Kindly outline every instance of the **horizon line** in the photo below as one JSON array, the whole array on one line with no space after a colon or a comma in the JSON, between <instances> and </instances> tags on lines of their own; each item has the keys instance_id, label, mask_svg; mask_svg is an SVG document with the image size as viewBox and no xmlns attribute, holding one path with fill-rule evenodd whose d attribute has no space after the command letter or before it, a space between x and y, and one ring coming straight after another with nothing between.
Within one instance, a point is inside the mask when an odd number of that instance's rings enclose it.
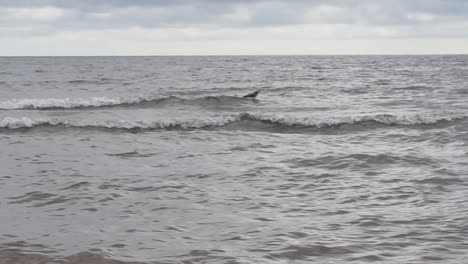
<instances>
[{"instance_id":1,"label":"horizon line","mask_svg":"<svg viewBox=\"0 0 468 264\"><path fill-rule=\"evenodd\" d=\"M378 54L374 53L366 54L348 54L345 53L341 54L170 54L164 55L160 54L156 55L117 55L0 55L0 58L29 57L250 57L254 56L258 57L265 56L263 57L284 56L467 56L468 53L435 53L407 54L403 53L387 54Z\"/></svg>"}]
</instances>

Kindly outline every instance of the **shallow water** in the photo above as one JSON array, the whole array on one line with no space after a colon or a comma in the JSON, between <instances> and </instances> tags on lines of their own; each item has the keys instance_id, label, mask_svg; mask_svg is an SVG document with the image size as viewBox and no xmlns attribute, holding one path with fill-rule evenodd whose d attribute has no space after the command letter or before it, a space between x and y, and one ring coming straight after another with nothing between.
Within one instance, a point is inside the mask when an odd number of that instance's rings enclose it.
<instances>
[{"instance_id":1,"label":"shallow water","mask_svg":"<svg viewBox=\"0 0 468 264\"><path fill-rule=\"evenodd\" d=\"M468 255L468 106L468 56L290 56L260 57L124 57L0 58L0 263L369 263L463 263ZM242 99L238 97L259 89L258 99Z\"/></svg>"}]
</instances>

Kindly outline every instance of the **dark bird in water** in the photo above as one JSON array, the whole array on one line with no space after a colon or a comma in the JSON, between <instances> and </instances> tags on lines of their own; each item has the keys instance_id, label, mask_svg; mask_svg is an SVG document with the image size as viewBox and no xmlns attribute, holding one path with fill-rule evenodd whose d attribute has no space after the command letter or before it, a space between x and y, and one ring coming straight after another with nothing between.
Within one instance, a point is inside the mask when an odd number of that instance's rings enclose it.
<instances>
[{"instance_id":1,"label":"dark bird in water","mask_svg":"<svg viewBox=\"0 0 468 264\"><path fill-rule=\"evenodd\" d=\"M245 98L256 98L256 97L260 91L261 90L258 90L254 92L246 95L242 97Z\"/></svg>"}]
</instances>

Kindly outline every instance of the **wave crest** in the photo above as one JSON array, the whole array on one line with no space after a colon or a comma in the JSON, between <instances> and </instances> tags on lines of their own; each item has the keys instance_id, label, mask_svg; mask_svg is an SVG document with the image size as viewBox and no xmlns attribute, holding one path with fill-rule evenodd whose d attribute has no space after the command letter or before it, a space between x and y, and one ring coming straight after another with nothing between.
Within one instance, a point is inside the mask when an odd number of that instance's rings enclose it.
<instances>
[{"instance_id":1,"label":"wave crest","mask_svg":"<svg viewBox=\"0 0 468 264\"><path fill-rule=\"evenodd\" d=\"M96 129L125 130L136 131L134 130L178 129L182 130L199 129L209 129L224 128L228 130L255 130L273 132L310 132L326 130L340 130L344 128L348 131L363 129L369 129L392 126L407 126L417 128L422 126L430 128L441 124L454 122L467 119L467 116L441 116L421 115L403 116L389 115L361 116L337 118L319 119L311 117L298 117L283 115L260 114L250 113L240 113L242 114L228 115L207 116L202 118L168 119L164 119L149 121L129 121L125 120L115 121L108 120L98 121L93 121L79 120L81 121L21 117L23 118L7 117L0 121L0 128L9 130L22 129L28 129L38 127L55 127L59 128Z\"/></svg>"},{"instance_id":2,"label":"wave crest","mask_svg":"<svg viewBox=\"0 0 468 264\"><path fill-rule=\"evenodd\" d=\"M125 107L154 106L162 102L181 103L186 103L190 102L203 105L210 104L224 104L232 102L246 101L247 99L231 96L209 96L197 98L191 98L187 99L178 97L171 96L169 97L153 97L131 98L113 98L103 97L81 98L72 99L68 98L59 99L55 98L39 99L18 99L2 102L0 102L0 110L49 110L74 109L108 107Z\"/></svg>"},{"instance_id":3,"label":"wave crest","mask_svg":"<svg viewBox=\"0 0 468 264\"><path fill-rule=\"evenodd\" d=\"M68 98L60 99L53 98L43 99L20 99L3 102L0 102L0 109L5 110L30 109L41 109L45 110L50 109L61 109L84 108L91 107L112 106L124 104L135 104L140 103L143 99L121 99L102 97L94 97L86 99L81 98L73 99Z\"/></svg>"},{"instance_id":4,"label":"wave crest","mask_svg":"<svg viewBox=\"0 0 468 264\"><path fill-rule=\"evenodd\" d=\"M368 125L403 126L433 125L444 122L449 122L467 118L466 116L462 115L445 116L439 115L422 114L408 115L394 115L390 114L368 115L344 117L334 117L317 120L315 117L299 117L286 115L282 116L267 114L261 114L259 115L246 113L241 115L244 119L257 120L269 123L275 123L288 126L326 128L339 127L347 125Z\"/></svg>"},{"instance_id":5,"label":"wave crest","mask_svg":"<svg viewBox=\"0 0 468 264\"><path fill-rule=\"evenodd\" d=\"M92 128L115 129L133 130L137 129L141 130L162 129L170 129L174 128L185 129L194 129L223 126L229 123L236 121L239 118L235 116L210 117L202 119L179 120L175 119L163 119L155 121L125 121L127 120L113 121L106 120L102 121L77 121L61 120L40 118L34 119L26 117L19 118L9 117L3 119L0 123L0 128L7 129L13 129L32 128L42 126L56 127L73 128Z\"/></svg>"}]
</instances>

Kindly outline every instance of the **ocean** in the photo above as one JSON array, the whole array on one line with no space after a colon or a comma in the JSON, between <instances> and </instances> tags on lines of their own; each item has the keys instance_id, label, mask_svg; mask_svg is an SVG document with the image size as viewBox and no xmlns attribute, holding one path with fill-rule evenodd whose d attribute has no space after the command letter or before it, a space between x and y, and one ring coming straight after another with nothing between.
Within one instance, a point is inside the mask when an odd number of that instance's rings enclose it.
<instances>
[{"instance_id":1,"label":"ocean","mask_svg":"<svg viewBox=\"0 0 468 264\"><path fill-rule=\"evenodd\" d=\"M73 264L192 263L466 263L468 254L468 56L307 56L107 57L0 57L0 263L69 263ZM241 97L260 89L257 99Z\"/></svg>"}]
</instances>

